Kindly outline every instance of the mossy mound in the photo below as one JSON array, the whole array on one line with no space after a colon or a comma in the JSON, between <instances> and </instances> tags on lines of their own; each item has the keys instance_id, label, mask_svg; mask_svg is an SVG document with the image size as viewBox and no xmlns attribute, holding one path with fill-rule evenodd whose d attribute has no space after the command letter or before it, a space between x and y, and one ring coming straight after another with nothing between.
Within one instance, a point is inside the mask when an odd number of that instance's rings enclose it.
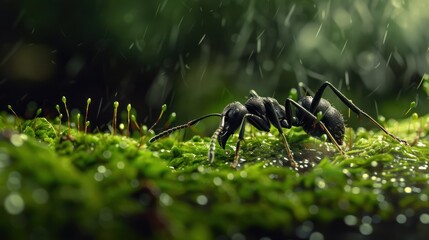
<instances>
[{"instance_id":1,"label":"mossy mound","mask_svg":"<svg viewBox=\"0 0 429 240\"><path fill-rule=\"evenodd\" d=\"M410 142L411 146L402 145L380 132L347 129L344 149L347 155L341 155L331 144L308 136L299 128L285 130L299 167L292 170L275 129L270 133L262 133L249 128L242 146L240 163L237 169L229 167L234 157L235 136L229 141L225 151L217 146L215 162L211 164L206 161L209 138L194 137L188 141L178 141L177 134L148 145L145 138L137 139L104 133L86 134L72 129L71 136L65 137L66 127L62 126L60 135L58 123L52 123L43 118L18 123L14 117L4 114L0 118L0 231L5 239L49 239L53 238L114 239L125 236L132 238L187 239L362 239L386 237L393 239L424 239L429 233L429 147L428 128L429 116L385 123L392 132Z\"/></svg>"}]
</instances>

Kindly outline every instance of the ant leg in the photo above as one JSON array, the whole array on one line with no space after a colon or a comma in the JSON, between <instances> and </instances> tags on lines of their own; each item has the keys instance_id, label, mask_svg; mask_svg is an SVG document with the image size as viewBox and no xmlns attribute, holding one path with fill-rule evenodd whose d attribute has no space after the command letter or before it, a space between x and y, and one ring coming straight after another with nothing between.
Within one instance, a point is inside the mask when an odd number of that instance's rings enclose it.
<instances>
[{"instance_id":1,"label":"ant leg","mask_svg":"<svg viewBox=\"0 0 429 240\"><path fill-rule=\"evenodd\" d=\"M354 104L343 94L329 82L325 82L317 91L313 98L313 100L310 108L310 112L314 112L318 105L325 89L329 86L331 89L344 104L359 116L362 115L364 116L368 119L376 126L384 132L389 136L397 141L406 145L409 145L407 141L404 140L397 137L391 133L385 128L381 125L378 122L365 112L363 111Z\"/></svg>"},{"instance_id":2,"label":"ant leg","mask_svg":"<svg viewBox=\"0 0 429 240\"><path fill-rule=\"evenodd\" d=\"M223 127L223 122L216 130L213 134L211 138L211 139L208 152L208 160L211 164L213 161L215 156L214 152L216 147L216 141L219 135L219 134L222 130L224 126Z\"/></svg>"},{"instance_id":3,"label":"ant leg","mask_svg":"<svg viewBox=\"0 0 429 240\"><path fill-rule=\"evenodd\" d=\"M177 126L166 130L156 135L149 140L149 143L151 143L176 131L181 129L190 127L195 124L204 119L209 117L216 116L221 117L222 115L218 113L212 113L190 121L188 123Z\"/></svg>"},{"instance_id":4,"label":"ant leg","mask_svg":"<svg viewBox=\"0 0 429 240\"><path fill-rule=\"evenodd\" d=\"M238 140L236 146L234 161L231 165L234 168L236 168L238 164L239 158L239 152L241 144L241 142L244 138L244 136L246 121L247 118L253 118L253 120L257 122L266 123L265 125L267 124L262 118L256 115L252 114L247 114L245 115L244 115L243 119L240 125L240 128ZM268 124L268 132L269 130L269 122Z\"/></svg>"},{"instance_id":5,"label":"ant leg","mask_svg":"<svg viewBox=\"0 0 429 240\"><path fill-rule=\"evenodd\" d=\"M280 135L281 135L283 144L285 148L292 167L295 168L298 166L296 162L293 157L292 152L290 148L284 133L281 126L279 118L277 115L272 101L267 101L266 109L267 111L267 115L269 119L272 123L278 130ZM289 128L292 126L290 121L289 123L289 120L287 124L290 126L285 126Z\"/></svg>"},{"instance_id":6,"label":"ant leg","mask_svg":"<svg viewBox=\"0 0 429 240\"><path fill-rule=\"evenodd\" d=\"M304 114L305 115L313 120L317 124L318 124L327 135L331 141L340 152L341 154L345 155L345 153L332 135L323 122L319 121L317 117L309 111L300 105L300 104L289 98L287 98L285 102L286 116L289 122L293 120L291 106L292 105L301 110Z\"/></svg>"}]
</instances>

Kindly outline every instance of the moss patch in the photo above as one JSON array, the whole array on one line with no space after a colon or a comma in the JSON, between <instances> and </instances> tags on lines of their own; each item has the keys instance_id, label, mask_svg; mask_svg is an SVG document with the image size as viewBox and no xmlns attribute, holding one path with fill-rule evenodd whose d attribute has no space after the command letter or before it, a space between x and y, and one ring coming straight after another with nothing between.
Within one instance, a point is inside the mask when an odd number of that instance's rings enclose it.
<instances>
[{"instance_id":1,"label":"moss patch","mask_svg":"<svg viewBox=\"0 0 429 240\"><path fill-rule=\"evenodd\" d=\"M428 116L385 123L389 130L413 144L409 146L401 145L381 132L347 129L344 149L347 155L340 155L332 144L310 137L297 127L285 131L299 167L295 169L291 168L276 130L264 133L249 128L242 146L240 164L236 170L229 167L233 159L236 136L229 141L225 151L217 146L214 164L207 163L208 138L195 136L189 141L178 141L178 134L162 139L150 145L142 144L142 140L104 133L86 134L72 129L71 138L58 133L58 125L43 118L18 122L11 115L1 114L0 119L0 232L7 238L86 238L115 239L125 236L133 238L186 239L280 239L288 238L309 239L351 238L355 239L412 237L417 240L429 235L429 159ZM66 132L67 126L61 126L62 133Z\"/></svg>"}]
</instances>

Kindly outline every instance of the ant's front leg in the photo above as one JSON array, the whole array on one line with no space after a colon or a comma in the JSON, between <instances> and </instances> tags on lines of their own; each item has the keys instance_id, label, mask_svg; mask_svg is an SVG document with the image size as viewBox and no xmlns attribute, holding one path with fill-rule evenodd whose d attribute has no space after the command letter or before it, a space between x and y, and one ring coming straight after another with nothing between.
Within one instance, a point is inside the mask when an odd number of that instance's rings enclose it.
<instances>
[{"instance_id":1,"label":"ant's front leg","mask_svg":"<svg viewBox=\"0 0 429 240\"><path fill-rule=\"evenodd\" d=\"M235 152L234 161L231 165L234 169L238 166L239 158L239 154L241 143L241 142L244 138L245 127L247 118L251 119L252 125L256 125L258 129L266 131L268 130L269 131L270 124L266 121L260 117L256 115L248 113L244 116L242 121L240 125L240 128L238 140L236 146Z\"/></svg>"},{"instance_id":2,"label":"ant's front leg","mask_svg":"<svg viewBox=\"0 0 429 240\"><path fill-rule=\"evenodd\" d=\"M293 155L286 138L282 128L278 114L276 112L275 104L279 104L277 101L273 102L272 100L268 100L267 99L266 104L267 115L271 123L277 128L282 139L283 144L285 148L292 167L296 168L298 165L294 159ZM290 122L288 122L289 128L291 127ZM279 110L279 108L276 109Z\"/></svg>"}]
</instances>

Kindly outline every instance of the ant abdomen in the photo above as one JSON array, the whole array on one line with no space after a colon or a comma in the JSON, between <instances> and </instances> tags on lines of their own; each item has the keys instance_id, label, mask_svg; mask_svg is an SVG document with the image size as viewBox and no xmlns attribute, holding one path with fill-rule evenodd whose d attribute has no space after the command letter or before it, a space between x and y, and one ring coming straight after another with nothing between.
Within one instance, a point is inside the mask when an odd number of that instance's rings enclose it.
<instances>
[{"instance_id":1,"label":"ant abdomen","mask_svg":"<svg viewBox=\"0 0 429 240\"><path fill-rule=\"evenodd\" d=\"M313 98L312 96L306 96L301 98L298 102L303 107L317 116L319 112L322 114L322 118L320 119L332 135L336 142L340 145L342 145L344 137L345 130L345 126L343 117L341 113L336 109L325 99L321 98L319 103L316 107L314 111L311 111L311 105ZM319 137L326 133L319 124L316 124L311 118L306 115L298 108L296 111L296 115L300 125L301 125L305 132L314 137ZM329 142L331 140L328 138Z\"/></svg>"}]
</instances>

